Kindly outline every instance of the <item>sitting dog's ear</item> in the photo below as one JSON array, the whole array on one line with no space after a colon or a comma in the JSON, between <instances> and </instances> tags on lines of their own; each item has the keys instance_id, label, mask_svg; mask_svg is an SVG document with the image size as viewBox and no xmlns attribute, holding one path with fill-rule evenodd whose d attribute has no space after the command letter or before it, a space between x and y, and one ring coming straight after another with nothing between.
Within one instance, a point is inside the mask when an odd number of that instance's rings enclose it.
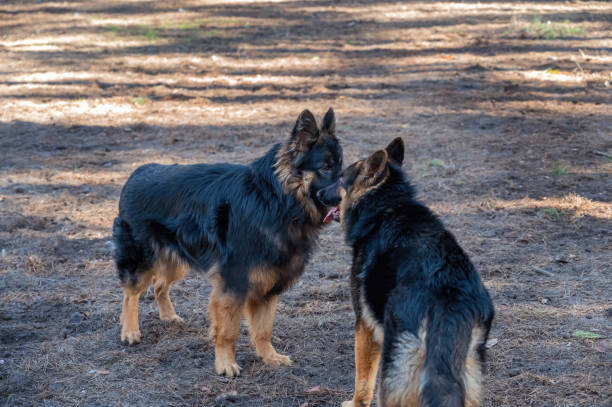
<instances>
[{"instance_id":1,"label":"sitting dog's ear","mask_svg":"<svg viewBox=\"0 0 612 407\"><path fill-rule=\"evenodd\" d=\"M327 135L331 137L335 137L335 133L336 121L334 112L332 108L330 108L325 115L322 122L321 133L323 133L323 135Z\"/></svg>"},{"instance_id":2,"label":"sitting dog's ear","mask_svg":"<svg viewBox=\"0 0 612 407\"><path fill-rule=\"evenodd\" d=\"M401 167L404 157L404 143L401 137L397 137L386 147L386 151L388 155L390 163L397 165Z\"/></svg>"},{"instance_id":3,"label":"sitting dog's ear","mask_svg":"<svg viewBox=\"0 0 612 407\"><path fill-rule=\"evenodd\" d=\"M369 186L373 186L383 181L387 173L387 167L388 155L385 150L379 150L374 153L369 157L365 160L364 167L366 179L366 184Z\"/></svg>"},{"instance_id":4,"label":"sitting dog's ear","mask_svg":"<svg viewBox=\"0 0 612 407\"><path fill-rule=\"evenodd\" d=\"M292 146L295 151L299 153L307 152L317 140L319 137L319 131L316 124L316 121L312 113L306 109L299 116L292 131L291 140Z\"/></svg>"}]
</instances>

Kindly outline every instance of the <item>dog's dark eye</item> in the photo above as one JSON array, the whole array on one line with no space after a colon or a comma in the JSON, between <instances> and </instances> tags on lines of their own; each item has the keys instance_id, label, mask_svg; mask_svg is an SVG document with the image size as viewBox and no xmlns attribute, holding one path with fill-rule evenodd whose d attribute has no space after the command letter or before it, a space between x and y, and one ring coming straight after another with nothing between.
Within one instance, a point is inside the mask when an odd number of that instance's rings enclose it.
<instances>
[{"instance_id":1,"label":"dog's dark eye","mask_svg":"<svg viewBox=\"0 0 612 407\"><path fill-rule=\"evenodd\" d=\"M324 172L328 172L331 168L332 167L328 164L324 165L323 167L319 168L319 171Z\"/></svg>"}]
</instances>

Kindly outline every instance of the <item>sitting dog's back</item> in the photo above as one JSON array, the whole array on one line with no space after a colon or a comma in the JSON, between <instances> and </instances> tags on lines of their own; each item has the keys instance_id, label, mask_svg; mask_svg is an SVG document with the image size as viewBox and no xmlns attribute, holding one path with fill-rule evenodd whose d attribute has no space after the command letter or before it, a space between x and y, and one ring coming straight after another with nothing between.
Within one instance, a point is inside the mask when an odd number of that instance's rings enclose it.
<instances>
[{"instance_id":1,"label":"sitting dog's back","mask_svg":"<svg viewBox=\"0 0 612 407\"><path fill-rule=\"evenodd\" d=\"M346 194L342 203L341 215L346 231L348 243L353 247L352 292L356 316L356 362L357 368L355 398L344 405L369 405L373 392L377 355L382 354L382 373L379 396L381 406L415 406L444 407L477 406L481 404L484 361L484 346L493 316L493 306L476 270L453 236L425 206L413 199L413 191L400 169L404 153L402 139L396 139L383 151L378 151L367 159L356 163L343 172Z\"/></svg>"}]
</instances>

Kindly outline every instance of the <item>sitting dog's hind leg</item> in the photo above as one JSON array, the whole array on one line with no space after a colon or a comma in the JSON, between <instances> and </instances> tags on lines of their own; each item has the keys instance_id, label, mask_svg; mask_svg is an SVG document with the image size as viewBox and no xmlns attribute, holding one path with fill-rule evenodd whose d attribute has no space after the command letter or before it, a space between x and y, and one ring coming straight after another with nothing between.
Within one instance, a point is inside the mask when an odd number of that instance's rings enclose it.
<instances>
[{"instance_id":1,"label":"sitting dog's hind leg","mask_svg":"<svg viewBox=\"0 0 612 407\"><path fill-rule=\"evenodd\" d=\"M159 316L162 321L168 321L183 322L182 318L177 315L169 296L169 292L172 282L183 279L187 272L188 266L176 258L165 253L158 258L159 259L155 266L154 286L155 298L158 305Z\"/></svg>"},{"instance_id":2,"label":"sitting dog's hind leg","mask_svg":"<svg viewBox=\"0 0 612 407\"><path fill-rule=\"evenodd\" d=\"M257 355L262 358L264 363L272 365L291 365L293 361L288 357L277 353L271 343L271 339L278 296L274 295L266 299L249 299L246 304L245 313L248 323L251 339L256 348Z\"/></svg>"}]
</instances>

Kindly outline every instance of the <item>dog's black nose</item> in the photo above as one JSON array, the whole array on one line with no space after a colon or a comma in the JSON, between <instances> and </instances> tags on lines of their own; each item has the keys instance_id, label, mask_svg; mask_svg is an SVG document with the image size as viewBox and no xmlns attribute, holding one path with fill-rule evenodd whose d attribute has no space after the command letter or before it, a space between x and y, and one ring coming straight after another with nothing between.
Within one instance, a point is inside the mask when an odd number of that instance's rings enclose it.
<instances>
[{"instance_id":1,"label":"dog's black nose","mask_svg":"<svg viewBox=\"0 0 612 407\"><path fill-rule=\"evenodd\" d=\"M330 207L339 205L341 201L341 197L339 196L335 196L326 200L325 204Z\"/></svg>"},{"instance_id":2,"label":"dog's black nose","mask_svg":"<svg viewBox=\"0 0 612 407\"><path fill-rule=\"evenodd\" d=\"M326 206L331 207L335 206L339 204L341 200L341 197L336 193L331 193L325 189L317 191L316 195L318 199L322 204Z\"/></svg>"}]
</instances>

